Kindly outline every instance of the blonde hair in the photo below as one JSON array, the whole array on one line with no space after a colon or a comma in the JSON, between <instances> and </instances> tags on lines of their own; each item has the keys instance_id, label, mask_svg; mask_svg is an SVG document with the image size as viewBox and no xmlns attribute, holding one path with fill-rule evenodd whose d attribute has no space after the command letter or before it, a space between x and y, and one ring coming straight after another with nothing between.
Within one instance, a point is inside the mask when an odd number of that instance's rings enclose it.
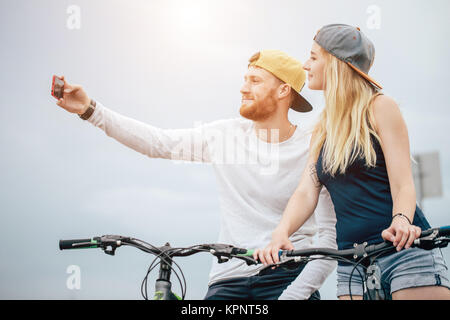
<instances>
[{"instance_id":1,"label":"blonde hair","mask_svg":"<svg viewBox=\"0 0 450 320\"><path fill-rule=\"evenodd\" d=\"M311 153L317 158L323 146L323 157L322 162L323 170L333 176L337 173L344 174L349 165L359 158L365 159L366 166L374 167L376 163L376 154L371 141L371 134L379 141L381 141L375 130L372 109L372 103L375 97L380 94L372 85L353 70L344 62L321 49L327 60L324 70L325 88L324 87L325 108L320 115L320 119L314 130L314 139Z\"/></svg>"}]
</instances>

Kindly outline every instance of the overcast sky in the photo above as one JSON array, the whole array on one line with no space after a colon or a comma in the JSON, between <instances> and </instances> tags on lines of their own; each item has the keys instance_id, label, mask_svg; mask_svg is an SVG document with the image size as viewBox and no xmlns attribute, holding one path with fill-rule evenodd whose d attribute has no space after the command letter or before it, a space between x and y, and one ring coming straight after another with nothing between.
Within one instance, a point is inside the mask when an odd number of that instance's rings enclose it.
<instances>
[{"instance_id":1,"label":"overcast sky","mask_svg":"<svg viewBox=\"0 0 450 320\"><path fill-rule=\"evenodd\" d=\"M50 93L52 74L64 75L69 82L81 84L91 97L120 113L162 128L192 127L197 123L239 116L240 90L249 56L262 49L281 49L303 61L307 59L315 33L323 24L344 23L359 26L376 45L376 59L370 74L384 86L384 92L398 101L408 126L412 153L439 152L444 193L442 197L424 200L424 211L433 226L449 225L450 179L448 72L450 68L449 24L450 2L446 0L347 1L211 0L56 1L0 0L0 89L1 196L0 299L139 299L141 282L152 257L131 248L119 248L116 257L105 256L100 250L58 251L58 239L85 238L107 234L119 234L139 238L159 246L170 240L172 245L185 246L216 241L219 228L219 205L215 179L211 165L177 164L167 160L150 159L125 147L107 136L99 129L58 107ZM187 279L187 299L201 299L205 295L212 257L205 254L178 260ZM290 113L290 120L302 127L315 120L323 106L322 94L304 88L304 94L314 105L314 111L307 115ZM81 271L81 289L71 291L66 285L69 265L77 265ZM335 299L336 289L334 273L320 290L324 299ZM443 249L449 263L449 249Z\"/></svg>"}]
</instances>

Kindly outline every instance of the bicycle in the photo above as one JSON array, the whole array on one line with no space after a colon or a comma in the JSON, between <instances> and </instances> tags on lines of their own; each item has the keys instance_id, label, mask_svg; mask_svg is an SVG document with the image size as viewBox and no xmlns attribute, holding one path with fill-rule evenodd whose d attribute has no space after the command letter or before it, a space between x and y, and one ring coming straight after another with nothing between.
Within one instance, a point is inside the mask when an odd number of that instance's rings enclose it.
<instances>
[{"instance_id":1,"label":"bicycle","mask_svg":"<svg viewBox=\"0 0 450 320\"><path fill-rule=\"evenodd\" d=\"M217 257L219 263L223 263L235 258L243 260L249 265L254 265L260 263L252 257L254 250L240 248L225 244L202 244L189 247L174 248L168 243L161 247L157 247L138 239L116 235L102 235L104 236L87 239L59 240L59 246L60 250L87 248L101 248L106 254L114 255L117 248L124 245L135 247L147 253L154 254L155 258L149 267L141 285L141 293L144 299L148 301L148 275L159 265L159 276L156 281L155 286L154 300L184 300L186 293L186 280L180 267L172 258L187 256L202 252L207 252ZM364 300L382 300L386 295L380 281L380 274L374 262L380 255L394 252L395 248L391 242L386 241L378 244L369 245L365 242L361 244L355 244L353 249L338 250L325 248L313 248L297 250L279 250L280 262L276 264L267 266L262 269L275 267L292 268L316 259L330 259L347 262L354 265L349 282L350 295L352 299L350 282L355 270L359 273L363 281ZM446 226L422 231L420 238L416 239L411 247L418 247L428 250L446 247L450 240L450 226ZM172 292L172 284L170 280L172 270L178 279L181 289L181 297ZM364 277L356 267L362 266L365 273ZM174 265L179 269L181 275L175 270Z\"/></svg>"}]
</instances>

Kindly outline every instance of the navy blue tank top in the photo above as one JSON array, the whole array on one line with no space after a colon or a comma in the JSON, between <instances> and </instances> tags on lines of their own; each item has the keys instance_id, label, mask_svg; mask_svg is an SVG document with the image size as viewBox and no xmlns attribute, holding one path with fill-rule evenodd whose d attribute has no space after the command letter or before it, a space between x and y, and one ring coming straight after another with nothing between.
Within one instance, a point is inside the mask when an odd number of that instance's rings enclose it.
<instances>
[{"instance_id":1,"label":"navy blue tank top","mask_svg":"<svg viewBox=\"0 0 450 320\"><path fill-rule=\"evenodd\" d=\"M376 166L370 168L365 165L365 160L361 158L354 161L346 170L345 174L337 174L333 177L328 173L324 173L322 159L323 147L320 153L316 166L317 174L320 181L327 189L331 197L335 210L337 222L336 224L337 242L339 250L352 248L354 243L362 243L366 241L370 244L383 242L381 235L382 231L391 225L393 204L384 155L377 139L372 136L372 144L376 153ZM431 228L420 207L416 206L413 224L423 229Z\"/></svg>"}]
</instances>

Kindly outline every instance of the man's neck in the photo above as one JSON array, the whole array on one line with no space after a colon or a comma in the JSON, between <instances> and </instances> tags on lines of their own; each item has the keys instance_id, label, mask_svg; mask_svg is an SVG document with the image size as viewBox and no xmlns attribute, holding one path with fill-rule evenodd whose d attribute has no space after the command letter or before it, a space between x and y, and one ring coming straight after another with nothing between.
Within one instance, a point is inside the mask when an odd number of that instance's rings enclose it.
<instances>
[{"instance_id":1,"label":"man's neck","mask_svg":"<svg viewBox=\"0 0 450 320\"><path fill-rule=\"evenodd\" d=\"M266 142L271 143L275 143L282 142L290 138L296 130L296 126L293 126L288 119L287 115L279 115L275 114L275 115L265 120L259 121L253 121L256 134L258 138Z\"/></svg>"}]
</instances>

